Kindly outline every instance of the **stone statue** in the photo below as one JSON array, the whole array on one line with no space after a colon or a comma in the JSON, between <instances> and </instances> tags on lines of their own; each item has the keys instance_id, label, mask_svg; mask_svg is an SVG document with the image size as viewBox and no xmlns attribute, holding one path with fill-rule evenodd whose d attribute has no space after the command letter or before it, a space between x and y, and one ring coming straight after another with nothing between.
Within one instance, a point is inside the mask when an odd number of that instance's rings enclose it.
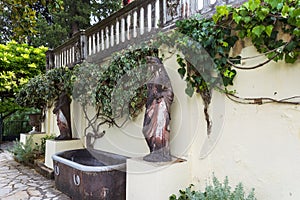
<instances>
[{"instance_id":1,"label":"stone statue","mask_svg":"<svg viewBox=\"0 0 300 200\"><path fill-rule=\"evenodd\" d=\"M59 128L60 132L60 135L54 139L57 140L68 140L72 139L71 123L70 116L70 106L71 100L69 96L65 93L62 93L59 97L55 104L55 109L54 107L53 113L56 114L57 120L57 124Z\"/></svg>"},{"instance_id":2,"label":"stone statue","mask_svg":"<svg viewBox=\"0 0 300 200\"><path fill-rule=\"evenodd\" d=\"M170 135L170 110L171 104L173 100L174 95L170 80L166 71L162 63L158 58L154 57L147 57L147 64L152 76L147 83L147 96L146 109L143 126L143 130L142 130L150 150L150 154L146 155L143 159L147 161L154 162L164 162L171 161L170 149L169 145Z\"/></svg>"}]
</instances>

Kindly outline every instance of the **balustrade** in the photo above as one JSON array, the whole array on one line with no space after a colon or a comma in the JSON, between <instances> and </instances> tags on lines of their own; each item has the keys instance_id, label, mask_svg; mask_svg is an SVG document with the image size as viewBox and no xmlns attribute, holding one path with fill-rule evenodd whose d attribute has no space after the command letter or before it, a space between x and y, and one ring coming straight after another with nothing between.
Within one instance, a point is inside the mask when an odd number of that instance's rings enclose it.
<instances>
[{"instance_id":1,"label":"balustrade","mask_svg":"<svg viewBox=\"0 0 300 200\"><path fill-rule=\"evenodd\" d=\"M100 63L112 53L120 50L128 46L148 39L159 31L165 31L174 28L175 22L180 19L187 18L197 13L199 13L209 18L217 5L230 4L240 4L246 0L136 0L105 19L85 30L77 33L70 39L66 42L53 50L48 51L47 56L47 69L64 66L72 67L76 64L80 63L84 60L88 60L89 62Z\"/></svg>"}]
</instances>

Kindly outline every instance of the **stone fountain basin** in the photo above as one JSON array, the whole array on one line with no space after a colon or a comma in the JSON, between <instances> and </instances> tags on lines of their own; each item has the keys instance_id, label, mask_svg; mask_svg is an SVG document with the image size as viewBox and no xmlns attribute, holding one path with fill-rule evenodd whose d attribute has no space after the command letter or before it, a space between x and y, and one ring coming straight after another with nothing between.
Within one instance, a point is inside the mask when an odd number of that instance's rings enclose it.
<instances>
[{"instance_id":1,"label":"stone fountain basin","mask_svg":"<svg viewBox=\"0 0 300 200\"><path fill-rule=\"evenodd\" d=\"M75 150L71 150L60 152L52 156L55 182L56 188L69 196L73 199L111 199L126 200L126 161L127 157L103 151L92 149L77 149Z\"/></svg>"}]
</instances>

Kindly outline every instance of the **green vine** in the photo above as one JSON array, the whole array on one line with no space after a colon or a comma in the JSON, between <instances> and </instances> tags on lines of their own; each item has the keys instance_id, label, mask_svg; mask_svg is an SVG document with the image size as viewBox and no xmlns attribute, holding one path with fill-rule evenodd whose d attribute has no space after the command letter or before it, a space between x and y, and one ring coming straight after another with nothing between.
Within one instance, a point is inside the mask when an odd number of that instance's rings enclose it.
<instances>
[{"instance_id":1,"label":"green vine","mask_svg":"<svg viewBox=\"0 0 300 200\"><path fill-rule=\"evenodd\" d=\"M80 102L83 107L86 117L89 122L89 127L92 127L94 133L99 132L99 127L103 124L107 123L110 125L120 126L114 121L124 117L127 119L136 117L142 109L146 101L146 89L145 85L147 76L146 56L158 56L158 50L154 49L147 45L142 45L141 47L135 48L132 47L117 53L113 54L109 63L100 66L95 64L84 63L79 66L76 74L75 89L73 92L73 97ZM87 116L87 105L91 105L95 107L97 112L96 116L90 117ZM101 122L96 126L95 125L96 121L100 119Z\"/></svg>"},{"instance_id":2,"label":"green vine","mask_svg":"<svg viewBox=\"0 0 300 200\"><path fill-rule=\"evenodd\" d=\"M204 111L207 124L207 132L210 134L212 124L209 118L208 107L211 101L211 89L223 90L228 96L233 94L225 88L232 84L237 72L234 68L243 69L254 69L262 66L271 61L276 61L283 60L287 63L294 63L298 58L300 54L300 2L296 0L250 0L239 7L234 7L226 5L216 7L216 12L211 19L202 18L199 14L191 18L176 22L176 29L170 34L160 34L158 42L159 45L164 44L170 47L178 49L182 54L177 56L177 62L180 66L178 72L182 78L186 81L187 85L185 92L190 98L195 93L199 93L204 101ZM232 51L239 43L243 43L245 39L249 39L259 52L266 56L268 60L255 66L247 67L240 67L239 65L244 58L237 56L232 56Z\"/></svg>"},{"instance_id":3,"label":"green vine","mask_svg":"<svg viewBox=\"0 0 300 200\"><path fill-rule=\"evenodd\" d=\"M16 95L16 101L19 106L36 108L42 110L47 107L51 107L55 101L57 101L59 96L62 92L66 92L67 94L71 96L73 87L74 75L72 70L66 67L62 67L56 68L50 70L45 74L41 74L36 76L28 81L20 90Z\"/></svg>"},{"instance_id":4,"label":"green vine","mask_svg":"<svg viewBox=\"0 0 300 200\"><path fill-rule=\"evenodd\" d=\"M176 48L182 52L183 56L178 55L177 61L180 67L178 71L181 76L187 83L186 94L192 96L194 92L199 93L207 93L208 89L224 86L233 85L233 81L236 74L235 68L242 68L238 66L243 58L239 56L231 57L231 49L240 41L249 38L258 51L267 56L268 61L252 67L243 69L253 69L262 66L272 60L274 61L283 60L288 63L294 63L300 55L300 5L299 1L293 0L267 0L263 1L257 0L251 0L238 7L234 7L226 5L217 7L216 12L211 19L203 19L199 15L192 18L176 22L176 30L170 35L163 34L160 38L160 42ZM283 34L288 38L285 42L282 38ZM220 76L214 76L215 73Z\"/></svg>"}]
</instances>

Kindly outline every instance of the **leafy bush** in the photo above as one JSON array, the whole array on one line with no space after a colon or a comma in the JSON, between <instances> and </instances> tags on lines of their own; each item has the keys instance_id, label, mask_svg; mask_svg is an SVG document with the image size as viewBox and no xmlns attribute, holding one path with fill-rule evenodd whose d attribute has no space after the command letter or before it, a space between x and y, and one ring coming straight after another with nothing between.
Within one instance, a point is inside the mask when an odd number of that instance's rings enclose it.
<instances>
[{"instance_id":1,"label":"leafy bush","mask_svg":"<svg viewBox=\"0 0 300 200\"><path fill-rule=\"evenodd\" d=\"M229 185L228 177L226 177L223 183L219 183L221 182L214 176L213 177L213 184L211 185L207 185L204 192L192 190L193 184L192 184L187 188L184 190L179 190L180 194L181 195L177 198L176 194L172 194L169 198L169 200L256 200L256 198L254 194L254 189L252 189L250 193L247 195L245 194L244 189L242 183L238 184L233 191Z\"/></svg>"},{"instance_id":2,"label":"leafy bush","mask_svg":"<svg viewBox=\"0 0 300 200\"><path fill-rule=\"evenodd\" d=\"M41 138L40 152L43 156L45 154L46 144L46 140L55 139L55 135L51 135L53 134L49 135L45 135L47 136Z\"/></svg>"},{"instance_id":3,"label":"leafy bush","mask_svg":"<svg viewBox=\"0 0 300 200\"><path fill-rule=\"evenodd\" d=\"M40 156L41 154L39 149L40 149L39 145L33 143L33 138L31 135L27 140L25 144L24 144L17 140L15 141L14 142L13 148L10 150L13 154L15 159L19 162L27 164L34 163L34 160Z\"/></svg>"}]
</instances>

